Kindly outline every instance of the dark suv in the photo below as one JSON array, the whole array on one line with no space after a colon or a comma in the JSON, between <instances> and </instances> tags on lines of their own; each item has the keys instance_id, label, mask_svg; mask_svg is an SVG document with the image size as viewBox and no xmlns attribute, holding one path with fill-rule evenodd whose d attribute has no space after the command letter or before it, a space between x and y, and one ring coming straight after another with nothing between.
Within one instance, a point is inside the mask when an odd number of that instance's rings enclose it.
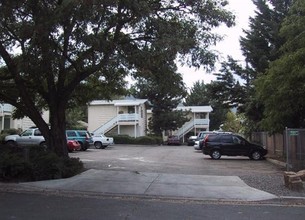
<instances>
[{"instance_id":1,"label":"dark suv","mask_svg":"<svg viewBox=\"0 0 305 220\"><path fill-rule=\"evenodd\" d=\"M268 152L265 148L259 145L251 143L246 140L242 137L238 135L232 134L208 134L205 139L202 150L204 155L210 155L212 159L220 159L221 155L234 156L247 156L251 159L256 160L262 159Z\"/></svg>"},{"instance_id":2,"label":"dark suv","mask_svg":"<svg viewBox=\"0 0 305 220\"><path fill-rule=\"evenodd\" d=\"M215 131L201 131L198 135L194 145L194 149L197 150L202 150L203 144L204 144L204 140L208 134L231 134L231 132Z\"/></svg>"}]
</instances>

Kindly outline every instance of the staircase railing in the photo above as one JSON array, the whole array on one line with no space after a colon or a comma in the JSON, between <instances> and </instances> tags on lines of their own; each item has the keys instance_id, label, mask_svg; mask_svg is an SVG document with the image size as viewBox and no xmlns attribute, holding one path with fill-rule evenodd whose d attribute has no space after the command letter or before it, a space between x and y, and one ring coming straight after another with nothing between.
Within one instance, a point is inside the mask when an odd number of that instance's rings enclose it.
<instances>
[{"instance_id":1,"label":"staircase railing","mask_svg":"<svg viewBox=\"0 0 305 220\"><path fill-rule=\"evenodd\" d=\"M194 119L190 121L185 123L176 133L179 137L180 138L190 131L196 126L209 125L209 121L211 120L208 119Z\"/></svg>"},{"instance_id":2,"label":"staircase railing","mask_svg":"<svg viewBox=\"0 0 305 220\"><path fill-rule=\"evenodd\" d=\"M95 130L92 132L95 134L103 134L109 131L113 128L118 125L119 122L127 122L138 121L139 117L139 115L137 114L120 114L118 115L107 122L106 123Z\"/></svg>"},{"instance_id":3,"label":"staircase railing","mask_svg":"<svg viewBox=\"0 0 305 220\"><path fill-rule=\"evenodd\" d=\"M104 124L92 132L95 134L103 134L110 130L117 125L118 120L117 117L112 118L110 121L109 121Z\"/></svg>"}]
</instances>

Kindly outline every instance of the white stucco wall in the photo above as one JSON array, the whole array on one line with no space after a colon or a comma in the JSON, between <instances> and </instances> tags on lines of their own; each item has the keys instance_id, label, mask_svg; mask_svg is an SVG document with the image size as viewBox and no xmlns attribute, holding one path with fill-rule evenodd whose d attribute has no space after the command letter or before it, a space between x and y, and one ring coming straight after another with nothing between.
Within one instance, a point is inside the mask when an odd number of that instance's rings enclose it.
<instances>
[{"instance_id":1,"label":"white stucco wall","mask_svg":"<svg viewBox=\"0 0 305 220\"><path fill-rule=\"evenodd\" d=\"M107 105L92 105L88 107L88 131L93 131L113 118L116 117L117 113L117 108L113 105L109 105L111 104Z\"/></svg>"}]
</instances>

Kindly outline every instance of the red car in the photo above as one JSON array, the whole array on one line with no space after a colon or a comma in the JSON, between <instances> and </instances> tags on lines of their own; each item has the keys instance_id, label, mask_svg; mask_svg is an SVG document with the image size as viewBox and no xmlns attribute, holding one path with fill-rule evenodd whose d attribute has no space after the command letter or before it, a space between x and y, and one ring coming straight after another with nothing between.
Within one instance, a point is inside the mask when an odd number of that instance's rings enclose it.
<instances>
[{"instance_id":1,"label":"red car","mask_svg":"<svg viewBox=\"0 0 305 220\"><path fill-rule=\"evenodd\" d=\"M81 148L81 146L79 142L75 140L67 140L67 147L69 152L72 152L77 150L78 152Z\"/></svg>"},{"instance_id":2,"label":"red car","mask_svg":"<svg viewBox=\"0 0 305 220\"><path fill-rule=\"evenodd\" d=\"M180 145L181 144L180 141L179 137L174 135L170 136L169 135L167 142L168 145Z\"/></svg>"}]
</instances>

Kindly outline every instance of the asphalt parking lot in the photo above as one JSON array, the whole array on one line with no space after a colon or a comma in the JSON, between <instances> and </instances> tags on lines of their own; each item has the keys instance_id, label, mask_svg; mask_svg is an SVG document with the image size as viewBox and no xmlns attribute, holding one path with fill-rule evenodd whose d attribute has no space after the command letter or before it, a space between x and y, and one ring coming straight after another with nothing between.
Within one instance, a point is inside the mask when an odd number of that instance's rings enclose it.
<instances>
[{"instance_id":1,"label":"asphalt parking lot","mask_svg":"<svg viewBox=\"0 0 305 220\"><path fill-rule=\"evenodd\" d=\"M105 170L131 171L138 172L168 173L175 174L206 175L235 176L246 175L250 173L271 174L278 173L282 173L283 167L272 164L265 160L255 161L251 160L247 157L232 157L222 156L220 160L212 160L209 156L203 155L201 151L197 151L191 146L187 146L183 145L179 146L165 146L123 145L115 145L107 147L106 149L96 149L90 148L86 151L76 152L69 154L73 157L79 157L84 163L86 168L90 169Z\"/></svg>"}]
</instances>

